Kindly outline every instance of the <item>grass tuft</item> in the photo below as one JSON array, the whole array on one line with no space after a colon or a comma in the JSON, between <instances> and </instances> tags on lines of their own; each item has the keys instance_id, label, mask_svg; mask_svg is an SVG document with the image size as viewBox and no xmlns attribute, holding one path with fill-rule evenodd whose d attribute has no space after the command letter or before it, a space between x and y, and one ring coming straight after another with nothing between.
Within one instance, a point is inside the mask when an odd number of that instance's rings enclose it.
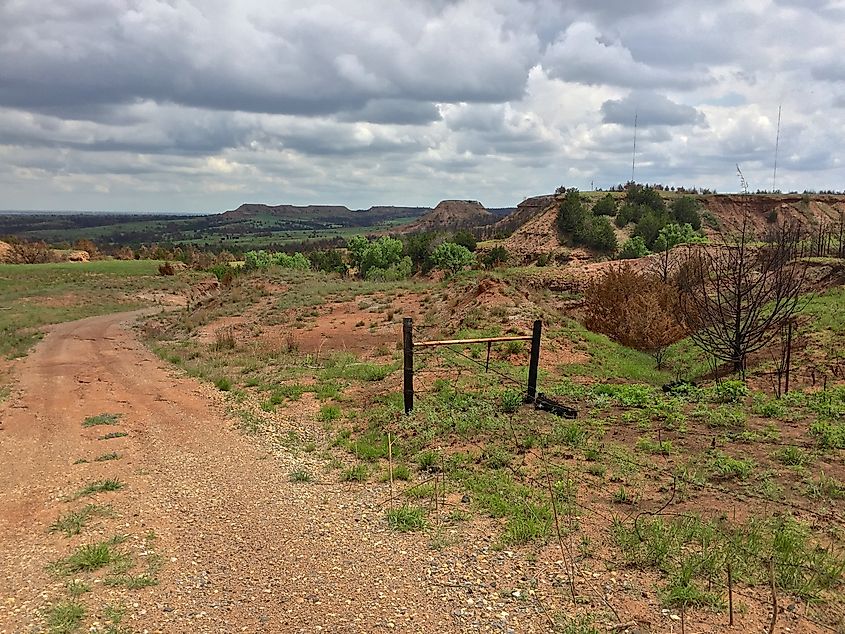
<instances>
[{"instance_id":1,"label":"grass tuft","mask_svg":"<svg viewBox=\"0 0 845 634\"><path fill-rule=\"evenodd\" d=\"M422 508L411 506L403 506L398 508L388 510L385 515L390 528L399 532L407 532L421 530L426 527L425 513Z\"/></svg>"},{"instance_id":2,"label":"grass tuft","mask_svg":"<svg viewBox=\"0 0 845 634\"><path fill-rule=\"evenodd\" d=\"M97 481L90 483L75 493L71 499L77 499L103 492L107 492L119 490L123 488L123 483L116 479L104 479L106 480Z\"/></svg>"},{"instance_id":3,"label":"grass tuft","mask_svg":"<svg viewBox=\"0 0 845 634\"><path fill-rule=\"evenodd\" d=\"M111 510L109 507L95 504L89 504L82 508L68 513L58 518L48 529L49 533L61 532L70 537L79 534L90 518L97 516L110 516Z\"/></svg>"},{"instance_id":4,"label":"grass tuft","mask_svg":"<svg viewBox=\"0 0 845 634\"><path fill-rule=\"evenodd\" d=\"M113 425L117 423L121 416L121 414L113 413L105 413L89 417L83 421L82 426L86 428L94 426L109 425Z\"/></svg>"},{"instance_id":5,"label":"grass tuft","mask_svg":"<svg viewBox=\"0 0 845 634\"><path fill-rule=\"evenodd\" d=\"M69 634L78 630L85 614L85 609L83 605L74 599L69 601L62 601L55 604L48 610L46 617L46 625L50 634Z\"/></svg>"}]
</instances>

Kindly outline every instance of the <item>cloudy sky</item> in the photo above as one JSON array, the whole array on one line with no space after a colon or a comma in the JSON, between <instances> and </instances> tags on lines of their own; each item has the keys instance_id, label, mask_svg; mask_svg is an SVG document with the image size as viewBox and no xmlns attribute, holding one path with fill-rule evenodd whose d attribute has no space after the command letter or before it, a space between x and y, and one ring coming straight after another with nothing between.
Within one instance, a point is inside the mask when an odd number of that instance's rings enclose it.
<instances>
[{"instance_id":1,"label":"cloudy sky","mask_svg":"<svg viewBox=\"0 0 845 634\"><path fill-rule=\"evenodd\" d=\"M754 190L772 188L778 106L783 105L777 184L780 189L845 188L845 0L312 0L0 0L0 209L44 209L221 211L244 202L432 205L444 198L472 198L490 206L504 206L563 185L589 189L630 179L634 113L638 115L636 180L737 191L736 162Z\"/></svg>"}]
</instances>

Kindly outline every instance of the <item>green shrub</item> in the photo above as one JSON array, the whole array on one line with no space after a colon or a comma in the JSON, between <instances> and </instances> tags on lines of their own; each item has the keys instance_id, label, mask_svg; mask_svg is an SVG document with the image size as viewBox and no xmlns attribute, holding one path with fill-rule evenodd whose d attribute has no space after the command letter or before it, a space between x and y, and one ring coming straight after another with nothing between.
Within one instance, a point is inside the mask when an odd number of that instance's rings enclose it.
<instances>
[{"instance_id":1,"label":"green shrub","mask_svg":"<svg viewBox=\"0 0 845 634\"><path fill-rule=\"evenodd\" d=\"M385 516L391 529L401 532L407 532L421 530L426 527L425 513L422 508L411 506L403 506L398 508L386 511Z\"/></svg>"},{"instance_id":2,"label":"green shrub","mask_svg":"<svg viewBox=\"0 0 845 634\"><path fill-rule=\"evenodd\" d=\"M651 253L641 236L634 236L626 241L623 245L617 257L620 259L635 259L647 256Z\"/></svg>"},{"instance_id":3,"label":"green shrub","mask_svg":"<svg viewBox=\"0 0 845 634\"><path fill-rule=\"evenodd\" d=\"M715 385L714 390L714 396L716 401L722 403L736 403L741 401L748 395L749 391L748 387L743 381L737 380L723 380Z\"/></svg>"}]
</instances>

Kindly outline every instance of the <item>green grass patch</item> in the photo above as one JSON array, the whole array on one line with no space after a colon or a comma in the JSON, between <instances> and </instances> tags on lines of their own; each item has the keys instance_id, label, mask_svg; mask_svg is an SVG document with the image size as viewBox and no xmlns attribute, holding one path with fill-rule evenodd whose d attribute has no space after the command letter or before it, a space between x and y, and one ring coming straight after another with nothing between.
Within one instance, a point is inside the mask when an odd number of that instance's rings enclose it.
<instances>
[{"instance_id":1,"label":"green grass patch","mask_svg":"<svg viewBox=\"0 0 845 634\"><path fill-rule=\"evenodd\" d=\"M359 464L344 470L341 474L341 481L346 482L366 482L369 475L369 471L366 464Z\"/></svg>"},{"instance_id":2,"label":"green grass patch","mask_svg":"<svg viewBox=\"0 0 845 634\"><path fill-rule=\"evenodd\" d=\"M103 492L117 491L123 488L123 483L116 479L106 479L104 480L92 482L76 492L72 497L72 499L80 499L78 498L94 495Z\"/></svg>"},{"instance_id":3,"label":"green grass patch","mask_svg":"<svg viewBox=\"0 0 845 634\"><path fill-rule=\"evenodd\" d=\"M77 631L80 627L85 614L85 608L83 604L76 600L65 600L52 605L47 611L45 621L48 633L51 634L70 634Z\"/></svg>"},{"instance_id":4,"label":"green grass patch","mask_svg":"<svg viewBox=\"0 0 845 634\"><path fill-rule=\"evenodd\" d=\"M61 516L54 522L50 526L48 530L51 533L60 532L69 537L80 534L81 531L90 519L94 517L106 517L111 515L111 509L107 506L95 504L88 504L80 509L69 512Z\"/></svg>"},{"instance_id":5,"label":"green grass patch","mask_svg":"<svg viewBox=\"0 0 845 634\"><path fill-rule=\"evenodd\" d=\"M408 532L422 530L427 526L425 515L425 511L421 508L413 506L404 506L386 511L385 516L390 528L399 532Z\"/></svg>"},{"instance_id":6,"label":"green grass patch","mask_svg":"<svg viewBox=\"0 0 845 634\"><path fill-rule=\"evenodd\" d=\"M95 571L115 562L121 555L115 551L113 540L104 542L83 545L67 557L53 563L51 569L58 574L65 575Z\"/></svg>"},{"instance_id":7,"label":"green grass patch","mask_svg":"<svg viewBox=\"0 0 845 634\"><path fill-rule=\"evenodd\" d=\"M115 425L121 417L121 414L113 413L104 413L98 415L89 417L84 420L82 424L84 428L103 425Z\"/></svg>"},{"instance_id":8,"label":"green grass patch","mask_svg":"<svg viewBox=\"0 0 845 634\"><path fill-rule=\"evenodd\" d=\"M94 462L102 462L116 460L120 458L120 455L116 452L108 452L110 453L103 454L94 459Z\"/></svg>"},{"instance_id":9,"label":"green grass patch","mask_svg":"<svg viewBox=\"0 0 845 634\"><path fill-rule=\"evenodd\" d=\"M98 440L106 440L124 437L128 436L128 432L111 432L99 437L98 436Z\"/></svg>"}]
</instances>

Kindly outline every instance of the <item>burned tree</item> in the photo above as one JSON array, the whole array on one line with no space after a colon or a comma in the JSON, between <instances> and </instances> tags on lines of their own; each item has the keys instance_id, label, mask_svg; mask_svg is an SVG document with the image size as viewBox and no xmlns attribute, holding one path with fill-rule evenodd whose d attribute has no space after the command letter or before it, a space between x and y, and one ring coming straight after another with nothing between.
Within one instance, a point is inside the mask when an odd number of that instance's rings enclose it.
<instances>
[{"instance_id":1,"label":"burned tree","mask_svg":"<svg viewBox=\"0 0 845 634\"><path fill-rule=\"evenodd\" d=\"M802 295L804 290L805 268L795 258L801 235L799 226L783 224L760 244L753 241L747 216L739 233L722 245L708 249L702 248L690 253L679 274L678 281L682 294L680 305L682 314L693 341L707 354L732 364L734 371L744 372L748 355L763 348L777 335L782 325L807 304Z\"/></svg>"},{"instance_id":2,"label":"burned tree","mask_svg":"<svg viewBox=\"0 0 845 634\"><path fill-rule=\"evenodd\" d=\"M621 344L647 353L655 358L658 368L662 367L667 348L686 336L686 329L677 316L678 290L653 273L638 273L629 264L609 268L601 277L591 282L585 290L586 326L594 331L602 333Z\"/></svg>"}]
</instances>

